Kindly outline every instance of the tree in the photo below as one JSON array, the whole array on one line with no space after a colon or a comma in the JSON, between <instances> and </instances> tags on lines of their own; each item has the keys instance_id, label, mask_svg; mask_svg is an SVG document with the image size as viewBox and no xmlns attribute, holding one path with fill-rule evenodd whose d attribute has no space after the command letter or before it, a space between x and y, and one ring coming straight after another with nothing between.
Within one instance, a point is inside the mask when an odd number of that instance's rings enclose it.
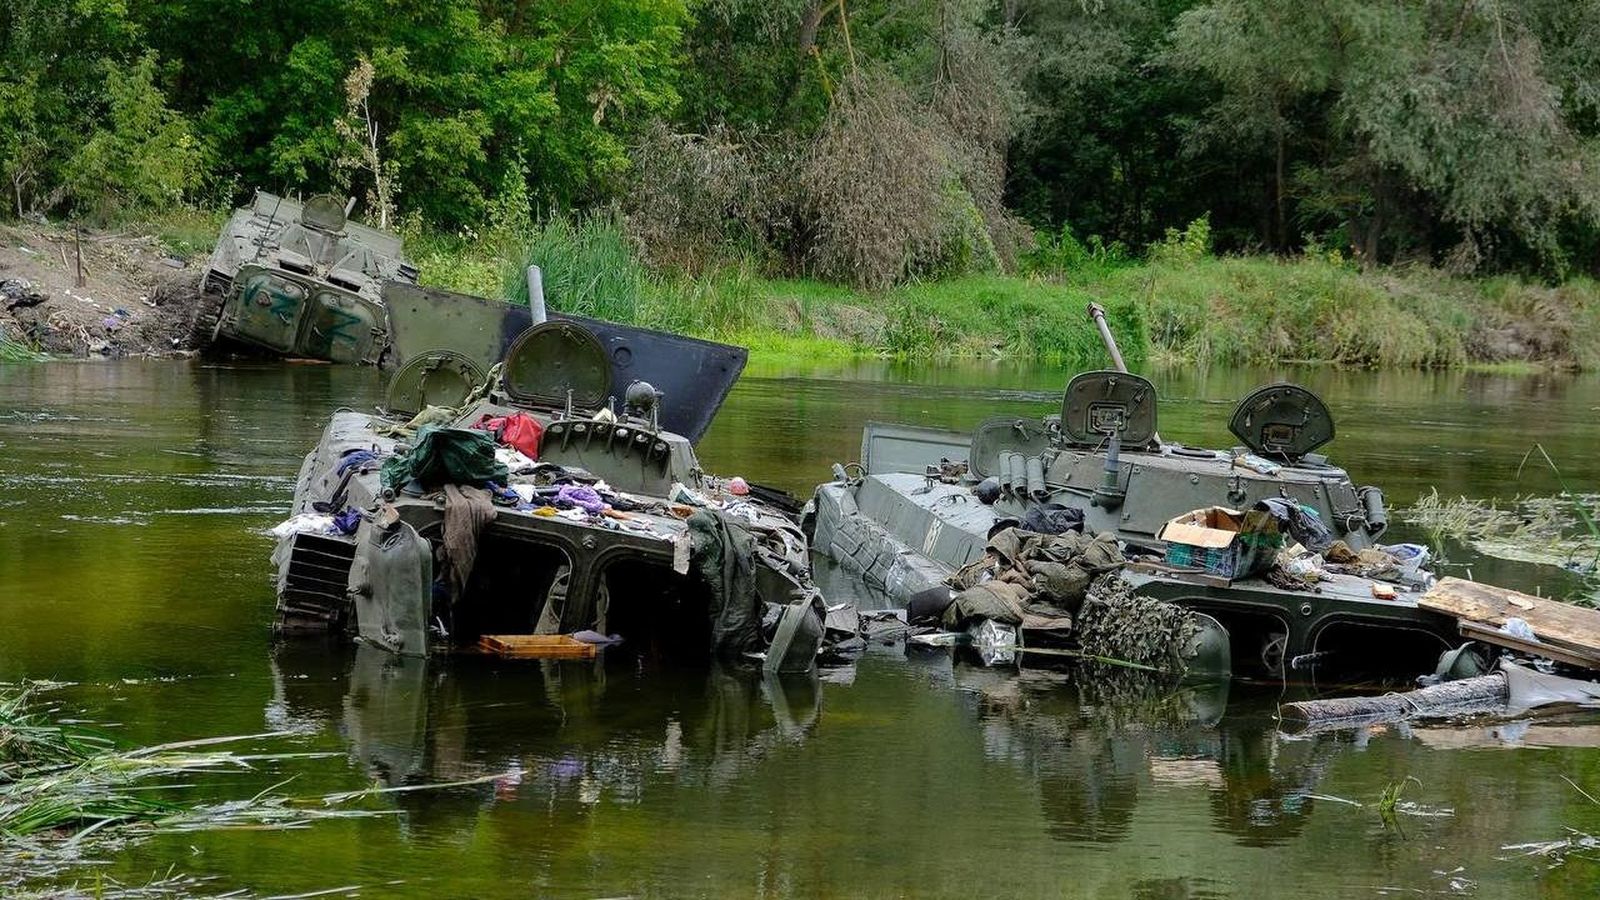
<instances>
[{"instance_id":1,"label":"tree","mask_svg":"<svg viewBox=\"0 0 1600 900\"><path fill-rule=\"evenodd\" d=\"M1525 248L1548 270L1562 268L1561 228L1572 219L1591 229L1600 224L1600 181L1595 158L1594 115L1600 69L1573 64L1579 41L1590 42L1600 2L1583 0L1578 16L1544 1L1516 7L1463 0L1397 4L1359 0L1327 0L1291 10L1271 0L1214 0L1178 16L1163 60L1176 69L1202 74L1219 86L1218 98L1188 132L1195 144L1235 144L1273 154L1279 244L1284 246L1288 203L1298 200L1304 226L1340 223L1356 252L1370 264L1411 244L1431 250L1439 238L1455 237L1454 260L1473 265L1500 239ZM1562 61L1559 84L1546 78L1546 54Z\"/></svg>"},{"instance_id":2,"label":"tree","mask_svg":"<svg viewBox=\"0 0 1600 900\"><path fill-rule=\"evenodd\" d=\"M335 126L348 149L340 162L341 168L348 170L364 170L372 178L372 189L369 198L369 206L375 215L379 228L388 228L395 216L396 168L392 162L384 159L381 148L379 124L372 115L369 102L374 75L373 65L364 57L359 57L357 63L345 80L346 112Z\"/></svg>"},{"instance_id":3,"label":"tree","mask_svg":"<svg viewBox=\"0 0 1600 900\"><path fill-rule=\"evenodd\" d=\"M25 197L30 194L49 149L41 133L37 105L40 91L36 76L26 75L16 81L0 80L0 168L10 189L16 216L21 219L27 212Z\"/></svg>"},{"instance_id":4,"label":"tree","mask_svg":"<svg viewBox=\"0 0 1600 900\"><path fill-rule=\"evenodd\" d=\"M185 192L197 184L201 171L201 151L184 118L166 105L165 98L155 83L156 59L152 52L128 66L106 65L103 124L95 129L65 164L62 177L65 190L79 207L103 219L121 210L158 208L180 202Z\"/></svg>"}]
</instances>

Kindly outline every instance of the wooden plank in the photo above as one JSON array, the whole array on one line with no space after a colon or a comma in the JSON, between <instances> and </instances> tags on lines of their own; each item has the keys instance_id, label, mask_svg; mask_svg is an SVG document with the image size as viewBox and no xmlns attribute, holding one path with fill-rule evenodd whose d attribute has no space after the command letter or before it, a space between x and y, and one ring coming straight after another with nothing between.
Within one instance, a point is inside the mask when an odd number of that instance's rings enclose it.
<instances>
[{"instance_id":1,"label":"wooden plank","mask_svg":"<svg viewBox=\"0 0 1600 900\"><path fill-rule=\"evenodd\" d=\"M1547 658L1555 661L1590 669L1600 669L1600 657L1564 645L1529 641L1501 632L1496 628L1469 621L1460 621L1460 629L1462 636L1494 645Z\"/></svg>"},{"instance_id":2,"label":"wooden plank","mask_svg":"<svg viewBox=\"0 0 1600 900\"><path fill-rule=\"evenodd\" d=\"M1521 618L1529 624L1541 642L1562 644L1583 655L1600 657L1600 610L1590 609L1453 577L1442 579L1419 600L1418 607L1455 616L1461 620L1497 629L1509 618Z\"/></svg>"},{"instance_id":3,"label":"wooden plank","mask_svg":"<svg viewBox=\"0 0 1600 900\"><path fill-rule=\"evenodd\" d=\"M480 649L503 657L514 658L568 659L588 659L597 656L597 646L562 635L506 634L502 635L482 635L479 644Z\"/></svg>"}]
</instances>

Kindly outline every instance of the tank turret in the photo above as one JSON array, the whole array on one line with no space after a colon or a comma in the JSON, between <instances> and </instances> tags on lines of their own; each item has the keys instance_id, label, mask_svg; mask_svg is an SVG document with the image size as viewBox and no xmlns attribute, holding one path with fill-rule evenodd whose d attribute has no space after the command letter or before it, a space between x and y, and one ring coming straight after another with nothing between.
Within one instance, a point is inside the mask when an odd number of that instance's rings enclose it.
<instances>
[{"instance_id":1,"label":"tank turret","mask_svg":"<svg viewBox=\"0 0 1600 900\"><path fill-rule=\"evenodd\" d=\"M1311 391L1293 384L1273 384L1249 394L1234 410L1229 427L1243 444L1226 450L1201 449L1159 439L1155 386L1137 374L1098 370L1075 376L1066 388L1060 419L1042 423L1053 440L1037 454L1044 468L1045 497L1037 498L1025 487L1005 492L997 507L1020 517L1031 502L1041 500L1083 510L1086 525L1096 531L1113 531L1123 540L1154 546L1162 525L1185 512L1214 505L1244 510L1268 497L1288 499L1314 511L1335 535L1355 550L1372 545L1388 524L1377 488L1355 486L1347 473L1313 451L1333 438L1334 423L1325 405ZM980 429L971 449L995 453L996 438ZM1018 451L1032 450L1024 438Z\"/></svg>"}]
</instances>

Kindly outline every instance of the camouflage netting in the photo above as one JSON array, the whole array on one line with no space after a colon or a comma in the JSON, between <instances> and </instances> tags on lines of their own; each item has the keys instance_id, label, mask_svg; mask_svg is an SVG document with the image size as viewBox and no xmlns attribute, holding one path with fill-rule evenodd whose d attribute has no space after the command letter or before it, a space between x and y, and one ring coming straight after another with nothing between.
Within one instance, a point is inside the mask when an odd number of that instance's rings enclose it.
<instances>
[{"instance_id":1,"label":"camouflage netting","mask_svg":"<svg viewBox=\"0 0 1600 900\"><path fill-rule=\"evenodd\" d=\"M1118 572L1108 572L1097 577L1091 584L1077 619L1075 635L1084 653L1152 667L1173 673L1182 673L1187 668L1184 650L1200 631L1200 621L1194 613L1174 604L1133 594Z\"/></svg>"}]
</instances>

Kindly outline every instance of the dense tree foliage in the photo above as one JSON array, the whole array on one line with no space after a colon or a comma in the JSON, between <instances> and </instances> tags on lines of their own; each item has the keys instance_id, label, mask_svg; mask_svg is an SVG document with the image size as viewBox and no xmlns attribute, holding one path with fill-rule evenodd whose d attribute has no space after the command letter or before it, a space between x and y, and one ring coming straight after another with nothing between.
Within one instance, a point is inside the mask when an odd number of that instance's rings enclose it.
<instances>
[{"instance_id":1,"label":"dense tree foliage","mask_svg":"<svg viewBox=\"0 0 1600 900\"><path fill-rule=\"evenodd\" d=\"M1138 250L1203 217L1217 249L1292 252L1311 244L1370 262L1417 259L1467 269L1512 268L1551 274L1600 270L1600 0L1306 0L326 0L11 0L0 7L0 164L10 212L101 217L185 200L216 206L253 189L349 192L365 198L375 219L395 212L437 227L477 229L546 212L618 204L656 259L692 265L725 252L753 253L775 267L870 283L1012 265L1028 231Z\"/></svg>"}]
</instances>

